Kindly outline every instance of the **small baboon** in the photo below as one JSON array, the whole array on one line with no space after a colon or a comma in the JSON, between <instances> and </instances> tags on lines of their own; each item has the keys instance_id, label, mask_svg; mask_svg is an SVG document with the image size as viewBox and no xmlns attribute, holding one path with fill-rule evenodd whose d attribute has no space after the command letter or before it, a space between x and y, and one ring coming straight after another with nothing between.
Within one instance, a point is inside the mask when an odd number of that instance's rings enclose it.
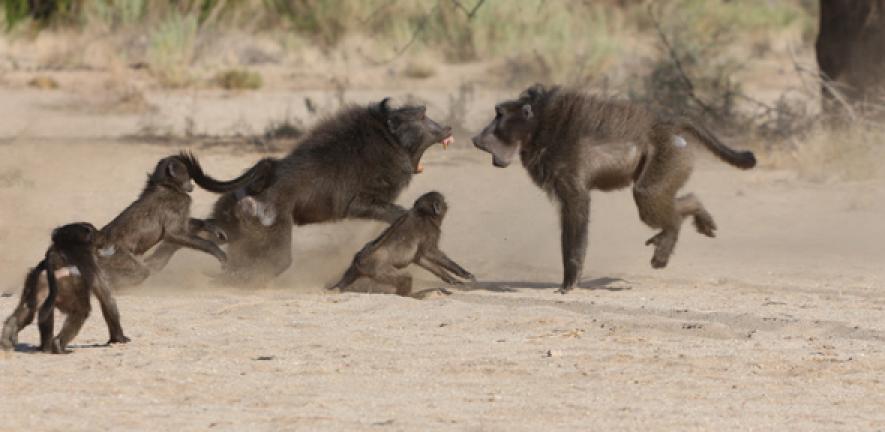
<instances>
[{"instance_id":1,"label":"small baboon","mask_svg":"<svg viewBox=\"0 0 885 432\"><path fill-rule=\"evenodd\" d=\"M370 219L392 223L407 211L393 202L422 168L421 159L426 150L437 143L447 146L452 142L452 130L427 117L425 106L392 107L389 98L366 106L350 106L321 121L308 132L293 151L283 158L258 162L273 166L273 175L259 176L249 187L222 195L216 203L210 219L229 235L227 250L230 259L224 272L238 279L245 275L265 272L265 276L279 275L291 265L292 226L334 221L346 218ZM248 217L250 212L263 214L259 217ZM163 254L168 254L171 248L163 248Z\"/></svg>"},{"instance_id":2,"label":"small baboon","mask_svg":"<svg viewBox=\"0 0 885 432\"><path fill-rule=\"evenodd\" d=\"M189 194L193 189L192 180L208 191L220 193L232 191L243 187L262 175L270 168L264 163L257 164L238 178L225 182L216 180L206 175L195 157L189 153L167 157L159 161L138 199L113 220L101 229L101 238L99 251L99 264L107 273L114 287L138 284L148 277L152 270L137 258L162 241L181 247L186 247L202 251L215 256L223 265L227 260L226 255L215 242L227 240L227 233L213 222L190 218L191 198Z\"/></svg>"},{"instance_id":3,"label":"small baboon","mask_svg":"<svg viewBox=\"0 0 885 432\"><path fill-rule=\"evenodd\" d=\"M222 195L216 202L211 218L203 221L205 225L199 229L199 235L204 236L215 234L211 239L219 246L227 244L227 252L229 259L223 282L236 283L249 281L254 282L256 277L265 276L273 277L286 268L291 257L291 248L275 244L291 241L292 220L283 220L277 225L278 211L270 204L256 198L275 181L274 171L271 167L276 163L276 159L266 158L257 164L266 167L256 171L256 176L252 181L230 193ZM144 262L153 272L163 268L180 246L164 241ZM264 249L269 246L281 253L265 257ZM262 256L266 259L254 260L256 256Z\"/></svg>"},{"instance_id":4,"label":"small baboon","mask_svg":"<svg viewBox=\"0 0 885 432\"><path fill-rule=\"evenodd\" d=\"M683 219L692 215L697 231L714 238L716 226L710 214L693 194L675 197L687 180L693 168L693 154L685 137L691 137L722 160L738 168L747 169L755 167L755 156L750 151L737 151L724 145L707 129L683 118L664 119L643 106L628 102L601 99L572 90L536 85L523 92L518 99L499 103L495 108L495 118L473 140L475 147L492 154L494 166L503 168L509 165L517 153L533 181L560 204L562 230L561 239L564 276L560 292L572 290L580 278L587 245L590 189L608 191L633 185L633 193L641 220L651 227L662 230L645 243L656 247L651 263L655 269L666 266L676 243Z\"/></svg>"},{"instance_id":5,"label":"small baboon","mask_svg":"<svg viewBox=\"0 0 885 432\"><path fill-rule=\"evenodd\" d=\"M52 244L39 264L28 273L19 305L5 323L0 340L0 348L7 350L13 349L17 342L18 333L33 321L36 313L41 341L41 349L45 352L68 353L67 346L77 334L90 313L90 293L97 297L110 334L109 343L125 343L129 341L122 330L118 309L109 287L95 260L95 243L98 233L93 224L83 222L61 226L52 232ZM54 307L67 315L60 333L54 337ZM45 295L45 300L37 311L38 298ZM38 283L44 271L46 275L46 284Z\"/></svg>"},{"instance_id":6,"label":"small baboon","mask_svg":"<svg viewBox=\"0 0 885 432\"><path fill-rule=\"evenodd\" d=\"M450 272L464 279L475 280L474 276L449 258L439 249L438 245L441 233L441 223L447 211L447 205L443 195L435 191L424 194L416 200L412 209L398 219L377 238L366 245L355 256L351 264L340 281L330 288L343 290L361 277L368 277L380 283L395 286L397 295L406 296L412 292L412 277L400 270L413 263L429 271L447 283L452 284L460 283Z\"/></svg>"}]
</instances>

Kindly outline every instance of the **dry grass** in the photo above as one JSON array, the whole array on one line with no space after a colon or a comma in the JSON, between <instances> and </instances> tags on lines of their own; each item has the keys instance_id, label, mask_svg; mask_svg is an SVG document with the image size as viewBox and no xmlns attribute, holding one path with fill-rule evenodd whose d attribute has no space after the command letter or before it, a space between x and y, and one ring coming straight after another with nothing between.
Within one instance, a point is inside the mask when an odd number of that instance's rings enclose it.
<instances>
[{"instance_id":1,"label":"dry grass","mask_svg":"<svg viewBox=\"0 0 885 432\"><path fill-rule=\"evenodd\" d=\"M217 73L213 82L220 87L227 90L255 90L261 88L263 80L259 73L245 69L230 69Z\"/></svg>"},{"instance_id":2,"label":"dry grass","mask_svg":"<svg viewBox=\"0 0 885 432\"><path fill-rule=\"evenodd\" d=\"M819 128L803 137L794 137L767 151L765 166L794 170L802 178L813 181L831 181L835 180L860 181L881 178L885 173L881 168L880 162L885 154L881 148L881 144L885 138L885 131L878 129L871 129L856 125L857 126L834 129Z\"/></svg>"},{"instance_id":3,"label":"dry grass","mask_svg":"<svg viewBox=\"0 0 885 432\"><path fill-rule=\"evenodd\" d=\"M43 75L39 75L31 79L28 83L29 86L43 90L50 90L60 88L58 83L53 77Z\"/></svg>"}]
</instances>

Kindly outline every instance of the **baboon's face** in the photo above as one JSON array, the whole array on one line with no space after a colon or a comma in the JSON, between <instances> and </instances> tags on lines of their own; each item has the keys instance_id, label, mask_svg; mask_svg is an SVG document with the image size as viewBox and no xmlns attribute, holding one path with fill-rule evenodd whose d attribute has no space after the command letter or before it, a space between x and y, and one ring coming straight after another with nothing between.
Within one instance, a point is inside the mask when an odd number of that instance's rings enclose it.
<instances>
[{"instance_id":1,"label":"baboon's face","mask_svg":"<svg viewBox=\"0 0 885 432\"><path fill-rule=\"evenodd\" d=\"M426 193L418 198L414 203L413 207L423 214L434 217L443 218L447 211L447 204L442 194L438 192L434 191Z\"/></svg>"},{"instance_id":2,"label":"baboon's face","mask_svg":"<svg viewBox=\"0 0 885 432\"><path fill-rule=\"evenodd\" d=\"M535 119L531 104L523 101L507 101L495 106L495 117L479 134L472 138L475 147L492 154L494 166L501 168L509 166L521 145L530 138L535 128Z\"/></svg>"},{"instance_id":3,"label":"baboon's face","mask_svg":"<svg viewBox=\"0 0 885 432\"><path fill-rule=\"evenodd\" d=\"M155 183L164 185L187 192L193 191L194 187L192 183L190 175L184 163L176 156L171 156L161 160L157 165L151 178Z\"/></svg>"},{"instance_id":4,"label":"baboon's face","mask_svg":"<svg viewBox=\"0 0 885 432\"><path fill-rule=\"evenodd\" d=\"M419 167L420 158L424 151L433 144L441 143L445 149L453 142L452 127L441 125L426 115L426 106L410 106L391 110L387 105L387 100L381 102L381 110L385 113L388 129L396 138L399 144L403 146L416 161L415 172L420 172Z\"/></svg>"}]
</instances>

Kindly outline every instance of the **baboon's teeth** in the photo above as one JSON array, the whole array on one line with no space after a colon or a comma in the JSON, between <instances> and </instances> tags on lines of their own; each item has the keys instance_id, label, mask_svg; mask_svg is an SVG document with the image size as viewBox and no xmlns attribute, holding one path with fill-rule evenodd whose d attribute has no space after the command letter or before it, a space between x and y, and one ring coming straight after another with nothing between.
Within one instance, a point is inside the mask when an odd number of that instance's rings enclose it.
<instances>
[{"instance_id":1,"label":"baboon's teeth","mask_svg":"<svg viewBox=\"0 0 885 432\"><path fill-rule=\"evenodd\" d=\"M453 136L450 135L442 140L441 143L445 151L446 149L447 151L448 146L454 143L454 139Z\"/></svg>"}]
</instances>

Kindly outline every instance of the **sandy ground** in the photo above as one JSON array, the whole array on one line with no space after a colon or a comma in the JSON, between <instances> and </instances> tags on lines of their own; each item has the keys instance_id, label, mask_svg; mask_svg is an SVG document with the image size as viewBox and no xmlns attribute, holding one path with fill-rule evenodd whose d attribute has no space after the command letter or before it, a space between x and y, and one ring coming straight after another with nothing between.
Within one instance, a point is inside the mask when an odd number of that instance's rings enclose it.
<instances>
[{"instance_id":1,"label":"sandy ground","mask_svg":"<svg viewBox=\"0 0 885 432\"><path fill-rule=\"evenodd\" d=\"M702 197L720 226L720 237L707 240L687 225L669 268L655 272L648 263L652 250L642 244L653 233L639 222L629 192L594 194L590 247L582 288L562 297L554 292L561 276L556 212L519 166L495 170L484 154L464 148L444 152L435 147L425 157L426 173L417 176L400 200L404 205L433 188L446 194L452 208L444 225L443 250L477 275L481 282L441 294L441 283L423 271L414 270L423 299L353 293L327 294L321 288L340 274L355 251L383 228L375 222L348 222L295 229L295 264L267 289L238 289L212 287L207 275L218 270L212 257L184 252L143 286L117 293L125 329L133 341L124 346L105 347L106 329L97 312L76 340L72 356L50 356L33 352L37 328L25 329L17 352L0 354L0 431L43 430L863 430L885 430L885 246L885 184L877 180L847 183L805 183L790 173L763 169L744 173L703 157L688 189ZM135 129L143 117L82 112L78 95L49 95L24 89L0 93L0 292L0 316L12 311L25 270L40 258L52 227L78 219L104 224L135 198L154 161L178 148L114 139ZM198 124L231 125L245 112L258 111L244 121L256 129L288 105L299 105L303 95L281 95L259 104L256 94L210 109L222 98L200 97ZM239 147L194 147L209 171L220 176L236 174L262 155ZM197 191L194 214L206 214L212 195ZM155 103L178 106L186 94Z\"/></svg>"}]
</instances>

